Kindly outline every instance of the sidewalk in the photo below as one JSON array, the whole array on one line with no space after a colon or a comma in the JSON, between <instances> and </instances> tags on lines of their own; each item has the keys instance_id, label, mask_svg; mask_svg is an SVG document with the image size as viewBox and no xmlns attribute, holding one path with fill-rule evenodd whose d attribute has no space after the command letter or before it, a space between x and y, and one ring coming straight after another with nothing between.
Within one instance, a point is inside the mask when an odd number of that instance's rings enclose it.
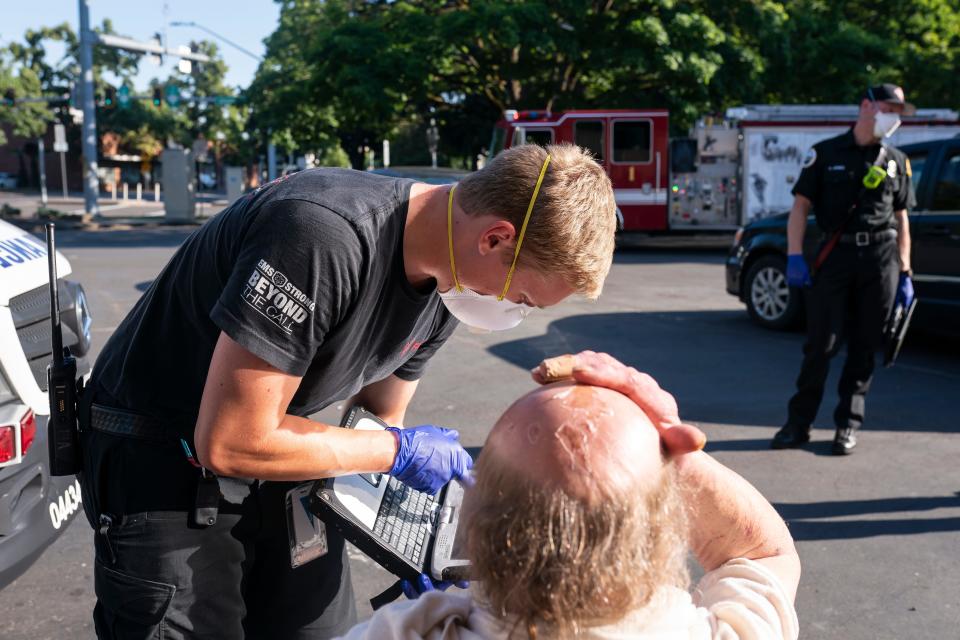
<instances>
[{"instance_id":1,"label":"sidewalk","mask_svg":"<svg viewBox=\"0 0 960 640\"><path fill-rule=\"evenodd\" d=\"M67 198L60 197L49 197L47 208L65 214L64 222L73 225L100 227L115 227L121 225L138 226L148 224L166 224L163 200L155 202L151 191L143 200L103 197L98 198L100 213L98 218L84 218L85 209L83 195L79 193L70 193ZM5 204L20 210L19 217L6 219L20 226L37 224L38 220L37 214L41 207L40 193L35 191L0 191L0 209ZM201 193L196 198L196 218L199 223L221 211L228 203L223 194L211 193Z\"/></svg>"}]
</instances>

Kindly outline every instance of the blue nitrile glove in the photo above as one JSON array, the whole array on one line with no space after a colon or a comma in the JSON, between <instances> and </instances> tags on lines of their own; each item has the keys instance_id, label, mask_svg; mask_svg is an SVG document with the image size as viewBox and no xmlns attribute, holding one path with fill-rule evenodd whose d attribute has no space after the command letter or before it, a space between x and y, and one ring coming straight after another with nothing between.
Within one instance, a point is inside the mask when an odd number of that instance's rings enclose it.
<instances>
[{"instance_id":1,"label":"blue nitrile glove","mask_svg":"<svg viewBox=\"0 0 960 640\"><path fill-rule=\"evenodd\" d=\"M900 304L905 307L909 307L915 297L915 293L911 278L908 273L901 273L897 289L896 300L896 304Z\"/></svg>"},{"instance_id":2,"label":"blue nitrile glove","mask_svg":"<svg viewBox=\"0 0 960 640\"><path fill-rule=\"evenodd\" d=\"M431 577L426 574L421 574L415 583L405 580L401 580L401 587L406 597L411 600L416 599L421 595L428 592L436 590L445 591L451 586L455 585L462 589L466 589L470 586L468 581L434 581Z\"/></svg>"},{"instance_id":3,"label":"blue nitrile glove","mask_svg":"<svg viewBox=\"0 0 960 640\"><path fill-rule=\"evenodd\" d=\"M812 280L805 260L802 254L789 254L788 256L786 277L788 285L792 287L807 287L812 285Z\"/></svg>"},{"instance_id":4,"label":"blue nitrile glove","mask_svg":"<svg viewBox=\"0 0 960 640\"><path fill-rule=\"evenodd\" d=\"M388 473L415 490L434 494L452 479L462 477L473 465L473 460L459 443L459 434L454 430L428 425L405 429L387 428L396 434L399 443L398 450L392 467Z\"/></svg>"}]
</instances>

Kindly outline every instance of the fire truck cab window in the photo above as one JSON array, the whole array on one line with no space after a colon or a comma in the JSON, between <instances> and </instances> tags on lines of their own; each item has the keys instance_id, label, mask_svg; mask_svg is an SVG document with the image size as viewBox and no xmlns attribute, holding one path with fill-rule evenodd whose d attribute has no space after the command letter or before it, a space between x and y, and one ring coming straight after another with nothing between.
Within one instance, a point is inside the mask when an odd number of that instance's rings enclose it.
<instances>
[{"instance_id":1,"label":"fire truck cab window","mask_svg":"<svg viewBox=\"0 0 960 640\"><path fill-rule=\"evenodd\" d=\"M552 144L553 140L553 134L552 130L546 129L537 130L527 129L526 132L526 143L531 144L535 144L541 146Z\"/></svg>"},{"instance_id":2,"label":"fire truck cab window","mask_svg":"<svg viewBox=\"0 0 960 640\"><path fill-rule=\"evenodd\" d=\"M651 123L647 121L622 121L613 123L613 162L632 163L650 162L651 132Z\"/></svg>"},{"instance_id":3,"label":"fire truck cab window","mask_svg":"<svg viewBox=\"0 0 960 640\"><path fill-rule=\"evenodd\" d=\"M604 161L603 136L603 122L598 120L597 121L587 120L579 120L574 123L574 138L575 144L588 150L593 154L598 162Z\"/></svg>"}]
</instances>

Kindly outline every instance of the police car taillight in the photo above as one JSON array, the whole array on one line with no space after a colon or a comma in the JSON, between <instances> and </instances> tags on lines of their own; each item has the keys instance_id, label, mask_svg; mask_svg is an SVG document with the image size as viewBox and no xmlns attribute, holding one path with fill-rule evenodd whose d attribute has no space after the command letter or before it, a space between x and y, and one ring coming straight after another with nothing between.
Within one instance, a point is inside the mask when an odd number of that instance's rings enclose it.
<instances>
[{"instance_id":1,"label":"police car taillight","mask_svg":"<svg viewBox=\"0 0 960 640\"><path fill-rule=\"evenodd\" d=\"M18 424L0 425L0 465L20 463L35 440L36 434L36 419L32 410L28 410L21 418Z\"/></svg>"}]
</instances>

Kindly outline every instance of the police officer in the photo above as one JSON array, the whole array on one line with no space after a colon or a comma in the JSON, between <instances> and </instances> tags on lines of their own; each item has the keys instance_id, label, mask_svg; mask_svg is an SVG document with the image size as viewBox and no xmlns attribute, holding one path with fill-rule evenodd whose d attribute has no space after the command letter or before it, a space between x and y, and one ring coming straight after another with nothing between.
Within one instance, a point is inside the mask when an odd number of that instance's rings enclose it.
<instances>
[{"instance_id":1,"label":"police officer","mask_svg":"<svg viewBox=\"0 0 960 640\"><path fill-rule=\"evenodd\" d=\"M294 487L309 479L365 472L387 473L414 489L435 492L453 477L462 477L473 463L453 431L429 425L384 431L347 431L307 417L334 402L351 398L393 425L400 425L427 363L461 321L484 331L512 328L533 308L553 305L575 292L596 297L612 261L616 215L612 187L602 168L577 147L527 145L506 151L456 185L433 185L348 170L314 169L281 178L238 200L187 239L104 346L80 404L83 509L95 530L95 628L99 638L327 638L343 634L357 621L344 540L329 528L325 539L300 540L287 527L289 509L302 509ZM291 546L309 542L320 557L293 569Z\"/></svg>"},{"instance_id":2,"label":"police officer","mask_svg":"<svg viewBox=\"0 0 960 640\"><path fill-rule=\"evenodd\" d=\"M882 142L898 128L901 114L910 115L915 111L898 85L884 84L868 88L862 97L856 124L847 132L814 145L804 158L802 171L793 191L795 198L788 220L788 252L787 281L791 287L810 287L806 290L807 338L796 392L789 402L787 422L771 441L774 449L798 447L809 441L811 427L821 402L830 360L846 338L847 354L838 389L840 398L833 415L836 431L831 451L836 455L850 455L857 443L856 433L864 419L865 398L871 383L876 351L882 342L883 329L895 300L909 305L914 295L911 278L909 208L915 206L909 160L901 151ZM811 207L823 237L812 274L803 255L804 234Z\"/></svg>"}]
</instances>

